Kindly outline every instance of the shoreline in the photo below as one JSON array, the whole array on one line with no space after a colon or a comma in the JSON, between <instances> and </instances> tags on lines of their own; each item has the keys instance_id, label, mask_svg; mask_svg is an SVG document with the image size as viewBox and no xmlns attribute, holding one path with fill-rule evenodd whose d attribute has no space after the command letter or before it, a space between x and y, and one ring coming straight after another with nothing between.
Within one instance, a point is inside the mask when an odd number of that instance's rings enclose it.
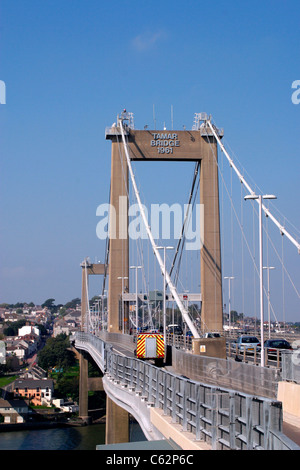
<instances>
[{"instance_id":1,"label":"shoreline","mask_svg":"<svg viewBox=\"0 0 300 470\"><path fill-rule=\"evenodd\" d=\"M0 423L0 435L2 431L3 432L16 431L26 430L49 429L53 428L76 427L80 427L91 426L95 424L105 424L106 420L106 416L105 416L93 421L89 424L83 421L77 420L65 422L57 422L53 421L37 422L12 423Z\"/></svg>"}]
</instances>

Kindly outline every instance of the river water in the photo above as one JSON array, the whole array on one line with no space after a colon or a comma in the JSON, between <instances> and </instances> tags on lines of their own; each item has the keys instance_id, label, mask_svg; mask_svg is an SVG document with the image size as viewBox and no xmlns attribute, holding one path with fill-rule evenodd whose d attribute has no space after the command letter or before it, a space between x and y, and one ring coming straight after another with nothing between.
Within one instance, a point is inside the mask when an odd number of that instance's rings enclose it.
<instances>
[{"instance_id":1,"label":"river water","mask_svg":"<svg viewBox=\"0 0 300 470\"><path fill-rule=\"evenodd\" d=\"M92 425L80 427L72 427L45 429L0 432L0 451L3 450L96 450L97 445L105 444L105 424L92 424ZM130 441L140 441L145 439L139 426L135 423L131 423L130 428Z\"/></svg>"}]
</instances>

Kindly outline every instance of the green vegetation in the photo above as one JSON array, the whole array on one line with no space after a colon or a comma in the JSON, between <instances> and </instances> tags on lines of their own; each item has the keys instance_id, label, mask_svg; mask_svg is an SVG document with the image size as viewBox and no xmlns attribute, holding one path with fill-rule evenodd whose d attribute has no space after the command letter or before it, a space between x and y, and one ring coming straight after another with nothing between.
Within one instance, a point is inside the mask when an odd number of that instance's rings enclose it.
<instances>
[{"instance_id":1,"label":"green vegetation","mask_svg":"<svg viewBox=\"0 0 300 470\"><path fill-rule=\"evenodd\" d=\"M54 368L58 370L68 369L76 363L75 354L71 351L70 346L69 338L64 334L57 335L59 336L49 338L46 343L45 347L38 353L38 363L43 369L48 370Z\"/></svg>"},{"instance_id":2,"label":"green vegetation","mask_svg":"<svg viewBox=\"0 0 300 470\"><path fill-rule=\"evenodd\" d=\"M2 388L6 386L18 378L17 377L16 375L12 376L6 376L0 377L0 388ZM0 373L1 375L1 371L0 369Z\"/></svg>"},{"instance_id":3,"label":"green vegetation","mask_svg":"<svg viewBox=\"0 0 300 470\"><path fill-rule=\"evenodd\" d=\"M1 303L0 306L0 308L11 309L23 309L23 308L25 305L30 308L34 307L36 305L32 302L28 303L30 304L23 302L18 302L15 304Z\"/></svg>"},{"instance_id":4,"label":"green vegetation","mask_svg":"<svg viewBox=\"0 0 300 470\"><path fill-rule=\"evenodd\" d=\"M55 298L50 298L46 300L41 304L41 308L46 308L52 312L50 313L58 313L62 308L65 312L68 309L75 309L77 305L81 303L81 298L76 298L69 301L64 305L62 304L55 304ZM18 302L14 304L4 303L0 303L0 308L4 308L8 310L12 309L15 310L17 314L23 314L23 308L27 308L31 309L37 306L32 302L28 303L24 302Z\"/></svg>"},{"instance_id":5,"label":"green vegetation","mask_svg":"<svg viewBox=\"0 0 300 470\"><path fill-rule=\"evenodd\" d=\"M4 328L3 332L5 336L16 336L18 333L18 329L24 327L22 326L26 325L26 320L24 319L22 319L15 322L12 322L8 323L6 328Z\"/></svg>"},{"instance_id":6,"label":"green vegetation","mask_svg":"<svg viewBox=\"0 0 300 470\"><path fill-rule=\"evenodd\" d=\"M45 346L38 354L38 362L39 366L48 371L49 376L55 381L55 396L58 398L63 398L67 397L78 402L79 392L79 365L74 352L71 351L69 339L64 333L48 339Z\"/></svg>"},{"instance_id":7,"label":"green vegetation","mask_svg":"<svg viewBox=\"0 0 300 470\"><path fill-rule=\"evenodd\" d=\"M64 333L59 335L48 339L45 346L38 354L38 363L43 369L48 371L49 377L53 379L55 384L55 398L66 398L79 402L79 364L75 354L71 351L69 339ZM103 392L89 392L89 403L92 408L96 408L105 406L105 398L103 398ZM97 366L93 362L89 362L89 377L96 377L100 375L100 372Z\"/></svg>"}]
</instances>

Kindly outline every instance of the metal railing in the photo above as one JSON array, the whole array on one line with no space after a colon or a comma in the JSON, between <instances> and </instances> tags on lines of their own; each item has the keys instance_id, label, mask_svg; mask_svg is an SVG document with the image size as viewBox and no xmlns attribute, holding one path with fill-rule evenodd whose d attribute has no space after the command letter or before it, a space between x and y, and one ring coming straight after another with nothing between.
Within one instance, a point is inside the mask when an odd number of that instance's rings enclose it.
<instances>
[{"instance_id":1,"label":"metal railing","mask_svg":"<svg viewBox=\"0 0 300 470\"><path fill-rule=\"evenodd\" d=\"M166 341L168 345L185 350L192 350L192 338L191 336L187 336L167 333L166 336Z\"/></svg>"},{"instance_id":2,"label":"metal railing","mask_svg":"<svg viewBox=\"0 0 300 470\"><path fill-rule=\"evenodd\" d=\"M253 351L245 349L239 350L238 345L234 343L227 342L226 345L227 357L231 357L236 358L244 362L250 362L256 365L261 365L261 350L259 349L253 348ZM287 350L281 349L274 350L273 348L264 347L264 366L266 367L271 366L269 367L281 368L282 354Z\"/></svg>"},{"instance_id":3,"label":"metal railing","mask_svg":"<svg viewBox=\"0 0 300 470\"><path fill-rule=\"evenodd\" d=\"M196 381L224 388L237 390L252 395L256 395L273 399L277 398L278 381L281 380L281 375L278 369L274 368L262 368L251 363L237 362L231 359L225 359L205 356L201 356L173 348L172 353L172 365L176 372L192 379Z\"/></svg>"},{"instance_id":4,"label":"metal railing","mask_svg":"<svg viewBox=\"0 0 300 470\"><path fill-rule=\"evenodd\" d=\"M282 380L287 381L296 382L294 383L300 384L300 349L296 350L292 351L294 352L286 351L285 350L282 354Z\"/></svg>"},{"instance_id":5,"label":"metal railing","mask_svg":"<svg viewBox=\"0 0 300 470\"><path fill-rule=\"evenodd\" d=\"M260 350L255 349L251 351L245 348L241 351L239 350L238 346L233 339L239 336L236 332L229 336L228 333L219 332L220 336L226 337L226 347L227 357L230 357L240 361L251 363L260 366L261 362L261 354ZM192 338L189 336L167 334L166 337L167 344L186 351L191 351L193 347ZM265 347L265 367L273 367L279 369L282 367L282 356L285 352L285 350L279 349L274 352L274 349ZM286 339L291 342L292 345L298 342L298 353L296 347L294 350L294 354L298 354L300 358L300 340L299 336L290 334L288 337L286 334ZM271 337L276 339L276 334Z\"/></svg>"},{"instance_id":6,"label":"metal railing","mask_svg":"<svg viewBox=\"0 0 300 470\"><path fill-rule=\"evenodd\" d=\"M183 431L188 431L192 433L197 441L205 441L214 449L272 449L283 450L300 449L297 445L282 433L282 411L281 402L250 395L236 391L197 382L169 372L164 369L155 367L150 363L120 355L112 351L112 347L101 340L86 333L77 333L75 337L75 346L90 351L95 360L95 350L102 357L95 361L103 366L102 371L111 377L118 383L139 395L150 405L161 409L165 415L172 417L172 422L181 425Z\"/></svg>"}]
</instances>

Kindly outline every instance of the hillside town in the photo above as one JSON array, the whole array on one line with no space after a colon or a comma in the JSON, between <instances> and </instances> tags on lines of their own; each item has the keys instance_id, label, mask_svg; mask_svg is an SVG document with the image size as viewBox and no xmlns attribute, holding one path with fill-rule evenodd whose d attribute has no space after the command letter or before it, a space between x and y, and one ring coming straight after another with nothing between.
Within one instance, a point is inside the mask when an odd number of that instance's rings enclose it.
<instances>
[{"instance_id":1,"label":"hillside town","mask_svg":"<svg viewBox=\"0 0 300 470\"><path fill-rule=\"evenodd\" d=\"M55 397L54 388L54 380L48 377L48 371L42 369L37 363L37 354L44 346L47 338L55 338L62 333L68 337L81 328L81 320L80 299L75 299L65 306L53 306L51 301L43 305L23 304L16 304L15 306L5 305L0 306L0 377L16 377L16 379L0 389L0 424L9 424L24 423L31 419L32 407L55 408L65 413L77 413L79 404L64 399Z\"/></svg>"}]
</instances>

